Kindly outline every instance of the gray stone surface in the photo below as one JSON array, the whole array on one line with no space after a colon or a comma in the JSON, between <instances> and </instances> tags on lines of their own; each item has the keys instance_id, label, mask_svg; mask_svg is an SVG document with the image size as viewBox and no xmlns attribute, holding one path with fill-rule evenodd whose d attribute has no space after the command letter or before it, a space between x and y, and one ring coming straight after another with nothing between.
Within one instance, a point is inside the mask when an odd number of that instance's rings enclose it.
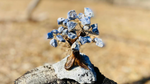
<instances>
[{"instance_id":1,"label":"gray stone surface","mask_svg":"<svg viewBox=\"0 0 150 84\"><path fill-rule=\"evenodd\" d=\"M50 64L46 64L43 66L41 66L27 72L22 76L17 79L16 79L14 83L17 84L47 84L53 82L55 82L57 79L57 77L55 73L54 74L54 69L52 68Z\"/></svg>"},{"instance_id":2,"label":"gray stone surface","mask_svg":"<svg viewBox=\"0 0 150 84\"><path fill-rule=\"evenodd\" d=\"M52 65L53 69L54 67L55 73L56 73L58 78L61 79L71 79L76 81L80 83L92 83L97 80L95 70L94 72L94 68L89 59L88 56L85 55L81 53L81 55L80 53L82 60L83 58L84 64L85 62L88 66L90 70L85 69L79 66L77 67L75 67L71 70L66 70L64 67L67 60L67 58L68 56L63 59L60 61Z\"/></svg>"}]
</instances>

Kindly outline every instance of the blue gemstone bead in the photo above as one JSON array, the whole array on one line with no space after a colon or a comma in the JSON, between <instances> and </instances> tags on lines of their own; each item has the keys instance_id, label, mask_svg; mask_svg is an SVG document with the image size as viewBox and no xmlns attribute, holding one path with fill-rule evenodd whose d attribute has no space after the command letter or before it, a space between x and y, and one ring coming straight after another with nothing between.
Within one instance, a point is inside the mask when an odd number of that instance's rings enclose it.
<instances>
[{"instance_id":1,"label":"blue gemstone bead","mask_svg":"<svg viewBox=\"0 0 150 84\"><path fill-rule=\"evenodd\" d=\"M83 13L79 13L77 17L81 22L81 19L84 18L84 14Z\"/></svg>"},{"instance_id":2,"label":"blue gemstone bead","mask_svg":"<svg viewBox=\"0 0 150 84\"><path fill-rule=\"evenodd\" d=\"M76 26L78 24L72 21L68 22L67 21L67 25L68 31L72 31Z\"/></svg>"},{"instance_id":3,"label":"blue gemstone bead","mask_svg":"<svg viewBox=\"0 0 150 84\"><path fill-rule=\"evenodd\" d=\"M65 42L65 40L61 35L57 35L56 37L58 41L59 40L61 42Z\"/></svg>"},{"instance_id":4,"label":"blue gemstone bead","mask_svg":"<svg viewBox=\"0 0 150 84\"><path fill-rule=\"evenodd\" d=\"M70 20L66 19L63 21L63 25L66 26L67 26L67 22Z\"/></svg>"},{"instance_id":5,"label":"blue gemstone bead","mask_svg":"<svg viewBox=\"0 0 150 84\"><path fill-rule=\"evenodd\" d=\"M50 45L54 47L57 47L57 41L54 39L53 38L50 42Z\"/></svg>"},{"instance_id":6,"label":"blue gemstone bead","mask_svg":"<svg viewBox=\"0 0 150 84\"><path fill-rule=\"evenodd\" d=\"M98 25L97 24L93 24L92 26L91 24L93 34L99 35Z\"/></svg>"},{"instance_id":7,"label":"blue gemstone bead","mask_svg":"<svg viewBox=\"0 0 150 84\"><path fill-rule=\"evenodd\" d=\"M58 18L57 21L58 25L61 25L65 19L63 18Z\"/></svg>"},{"instance_id":8,"label":"blue gemstone bead","mask_svg":"<svg viewBox=\"0 0 150 84\"><path fill-rule=\"evenodd\" d=\"M62 35L68 35L68 29L64 29L62 33Z\"/></svg>"},{"instance_id":9,"label":"blue gemstone bead","mask_svg":"<svg viewBox=\"0 0 150 84\"><path fill-rule=\"evenodd\" d=\"M102 47L104 47L104 42L103 44L102 39L98 38L94 38L93 40L95 41L97 46Z\"/></svg>"},{"instance_id":10,"label":"blue gemstone bead","mask_svg":"<svg viewBox=\"0 0 150 84\"><path fill-rule=\"evenodd\" d=\"M75 33L69 32L68 35L69 40L70 39L74 39L78 37L77 36Z\"/></svg>"},{"instance_id":11,"label":"blue gemstone bead","mask_svg":"<svg viewBox=\"0 0 150 84\"><path fill-rule=\"evenodd\" d=\"M86 25L90 25L91 21L90 23L90 18L86 17L84 17L81 19L81 23L84 27Z\"/></svg>"},{"instance_id":12,"label":"blue gemstone bead","mask_svg":"<svg viewBox=\"0 0 150 84\"><path fill-rule=\"evenodd\" d=\"M87 31L90 29L90 26L83 26L83 28L86 32Z\"/></svg>"},{"instance_id":13,"label":"blue gemstone bead","mask_svg":"<svg viewBox=\"0 0 150 84\"><path fill-rule=\"evenodd\" d=\"M75 20L77 18L77 14L76 14L75 10L72 10L68 12L67 16L68 20Z\"/></svg>"},{"instance_id":14,"label":"blue gemstone bead","mask_svg":"<svg viewBox=\"0 0 150 84\"><path fill-rule=\"evenodd\" d=\"M87 38L81 36L80 35L79 40L82 45L86 43L87 43Z\"/></svg>"},{"instance_id":15,"label":"blue gemstone bead","mask_svg":"<svg viewBox=\"0 0 150 84\"><path fill-rule=\"evenodd\" d=\"M58 34L59 33L58 30L55 29L51 31L53 34Z\"/></svg>"},{"instance_id":16,"label":"blue gemstone bead","mask_svg":"<svg viewBox=\"0 0 150 84\"><path fill-rule=\"evenodd\" d=\"M58 28L58 32L61 33L62 33L64 29L65 28L61 26L61 27Z\"/></svg>"},{"instance_id":17,"label":"blue gemstone bead","mask_svg":"<svg viewBox=\"0 0 150 84\"><path fill-rule=\"evenodd\" d=\"M79 41L82 45L86 43L90 43L92 40L89 36L85 36L85 37L80 36L79 39Z\"/></svg>"},{"instance_id":18,"label":"blue gemstone bead","mask_svg":"<svg viewBox=\"0 0 150 84\"><path fill-rule=\"evenodd\" d=\"M92 42L92 38L91 40L90 36L86 36L85 38L87 39L87 43L88 43Z\"/></svg>"},{"instance_id":19,"label":"blue gemstone bead","mask_svg":"<svg viewBox=\"0 0 150 84\"><path fill-rule=\"evenodd\" d=\"M84 8L84 12L85 16L89 17L91 17L89 18L94 17L94 13L93 12L90 8Z\"/></svg>"},{"instance_id":20,"label":"blue gemstone bead","mask_svg":"<svg viewBox=\"0 0 150 84\"><path fill-rule=\"evenodd\" d=\"M52 39L53 38L53 34L54 33L50 32L48 33L47 34L47 39Z\"/></svg>"}]
</instances>

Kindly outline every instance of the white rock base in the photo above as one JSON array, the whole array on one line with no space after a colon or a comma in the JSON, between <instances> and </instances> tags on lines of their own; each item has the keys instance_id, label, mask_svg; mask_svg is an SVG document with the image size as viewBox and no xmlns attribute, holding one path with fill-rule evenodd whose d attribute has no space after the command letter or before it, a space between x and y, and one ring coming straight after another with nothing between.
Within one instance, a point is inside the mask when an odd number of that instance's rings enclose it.
<instances>
[{"instance_id":1,"label":"white rock base","mask_svg":"<svg viewBox=\"0 0 150 84\"><path fill-rule=\"evenodd\" d=\"M96 78L96 74L94 70L94 68L89 59L88 56L84 55L85 54L80 53L81 57L86 64L88 64L88 66L90 70L85 69L79 66L78 67L74 67L74 68L70 70L66 70L64 67L67 60L68 59L66 58L70 56L65 57L65 58L58 62L52 65L53 69L54 67L55 73L56 73L58 78L61 79L72 79L80 83L92 83L96 81L97 80Z\"/></svg>"}]
</instances>

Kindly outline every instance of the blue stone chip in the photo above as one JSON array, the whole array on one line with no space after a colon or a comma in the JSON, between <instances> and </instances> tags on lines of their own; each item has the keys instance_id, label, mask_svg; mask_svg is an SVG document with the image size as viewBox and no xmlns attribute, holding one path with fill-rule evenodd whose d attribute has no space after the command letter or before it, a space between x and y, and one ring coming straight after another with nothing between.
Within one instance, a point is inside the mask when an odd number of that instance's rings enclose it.
<instances>
[{"instance_id":1,"label":"blue stone chip","mask_svg":"<svg viewBox=\"0 0 150 84\"><path fill-rule=\"evenodd\" d=\"M97 24L93 24L92 26L91 24L92 30L92 32L97 35L99 35L98 25Z\"/></svg>"},{"instance_id":2,"label":"blue stone chip","mask_svg":"<svg viewBox=\"0 0 150 84\"><path fill-rule=\"evenodd\" d=\"M84 17L81 19L81 23L84 27L86 25L90 25L91 21L90 23L90 18L86 17Z\"/></svg>"},{"instance_id":3,"label":"blue stone chip","mask_svg":"<svg viewBox=\"0 0 150 84\"><path fill-rule=\"evenodd\" d=\"M70 20L66 19L63 21L63 25L66 26L67 26L67 22Z\"/></svg>"},{"instance_id":4,"label":"blue stone chip","mask_svg":"<svg viewBox=\"0 0 150 84\"><path fill-rule=\"evenodd\" d=\"M75 33L69 32L68 35L69 40L70 39L74 39L78 37L77 36Z\"/></svg>"},{"instance_id":5,"label":"blue stone chip","mask_svg":"<svg viewBox=\"0 0 150 84\"><path fill-rule=\"evenodd\" d=\"M57 21L58 25L61 25L65 19L63 18L58 18Z\"/></svg>"},{"instance_id":6,"label":"blue stone chip","mask_svg":"<svg viewBox=\"0 0 150 84\"><path fill-rule=\"evenodd\" d=\"M68 22L67 21L67 25L68 31L72 31L76 26L78 24L72 21Z\"/></svg>"},{"instance_id":7,"label":"blue stone chip","mask_svg":"<svg viewBox=\"0 0 150 84\"><path fill-rule=\"evenodd\" d=\"M77 17L81 22L81 19L84 18L84 14L83 13L79 13Z\"/></svg>"},{"instance_id":8,"label":"blue stone chip","mask_svg":"<svg viewBox=\"0 0 150 84\"><path fill-rule=\"evenodd\" d=\"M61 26L61 27L58 28L58 32L61 33L62 33L64 29L65 28Z\"/></svg>"},{"instance_id":9,"label":"blue stone chip","mask_svg":"<svg viewBox=\"0 0 150 84\"><path fill-rule=\"evenodd\" d=\"M53 34L54 33L50 32L48 33L47 34L47 39L52 39L53 38Z\"/></svg>"},{"instance_id":10,"label":"blue stone chip","mask_svg":"<svg viewBox=\"0 0 150 84\"><path fill-rule=\"evenodd\" d=\"M81 36L80 35L79 40L82 45L86 43L87 43L87 38Z\"/></svg>"},{"instance_id":11,"label":"blue stone chip","mask_svg":"<svg viewBox=\"0 0 150 84\"><path fill-rule=\"evenodd\" d=\"M92 38L91 40L90 36L86 36L85 38L87 39L87 43L88 43L92 42Z\"/></svg>"},{"instance_id":12,"label":"blue stone chip","mask_svg":"<svg viewBox=\"0 0 150 84\"><path fill-rule=\"evenodd\" d=\"M97 46L102 47L104 47L104 42L103 44L102 39L98 38L94 38L93 40L95 41Z\"/></svg>"},{"instance_id":13,"label":"blue stone chip","mask_svg":"<svg viewBox=\"0 0 150 84\"><path fill-rule=\"evenodd\" d=\"M62 33L62 35L68 35L68 29L64 29Z\"/></svg>"},{"instance_id":14,"label":"blue stone chip","mask_svg":"<svg viewBox=\"0 0 150 84\"><path fill-rule=\"evenodd\" d=\"M61 42L65 42L65 40L61 35L57 35L56 37L58 41L59 40Z\"/></svg>"},{"instance_id":15,"label":"blue stone chip","mask_svg":"<svg viewBox=\"0 0 150 84\"><path fill-rule=\"evenodd\" d=\"M84 8L84 12L85 16L89 17L91 17L89 18L94 17L94 13L93 12L90 8Z\"/></svg>"},{"instance_id":16,"label":"blue stone chip","mask_svg":"<svg viewBox=\"0 0 150 84\"><path fill-rule=\"evenodd\" d=\"M53 34L58 34L59 33L58 30L55 29L51 31Z\"/></svg>"},{"instance_id":17,"label":"blue stone chip","mask_svg":"<svg viewBox=\"0 0 150 84\"><path fill-rule=\"evenodd\" d=\"M90 43L92 40L89 36L85 36L85 37L80 36L79 39L79 40L82 45L86 43Z\"/></svg>"},{"instance_id":18,"label":"blue stone chip","mask_svg":"<svg viewBox=\"0 0 150 84\"><path fill-rule=\"evenodd\" d=\"M90 29L90 26L83 26L83 28L86 32L87 31Z\"/></svg>"},{"instance_id":19,"label":"blue stone chip","mask_svg":"<svg viewBox=\"0 0 150 84\"><path fill-rule=\"evenodd\" d=\"M76 14L75 10L72 10L68 12L67 16L68 20L75 20L77 18L77 14Z\"/></svg>"},{"instance_id":20,"label":"blue stone chip","mask_svg":"<svg viewBox=\"0 0 150 84\"><path fill-rule=\"evenodd\" d=\"M50 45L54 47L57 47L57 41L54 39L53 38L50 42Z\"/></svg>"}]
</instances>

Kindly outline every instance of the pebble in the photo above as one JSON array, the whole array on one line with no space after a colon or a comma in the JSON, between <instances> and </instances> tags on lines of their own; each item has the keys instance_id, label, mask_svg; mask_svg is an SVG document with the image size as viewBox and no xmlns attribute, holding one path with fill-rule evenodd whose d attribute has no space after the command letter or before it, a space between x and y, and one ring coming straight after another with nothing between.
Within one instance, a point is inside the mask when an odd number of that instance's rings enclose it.
<instances>
[{"instance_id":1,"label":"pebble","mask_svg":"<svg viewBox=\"0 0 150 84\"><path fill-rule=\"evenodd\" d=\"M58 41L59 40L61 42L65 42L65 40L61 35L57 35L56 37Z\"/></svg>"},{"instance_id":2,"label":"pebble","mask_svg":"<svg viewBox=\"0 0 150 84\"><path fill-rule=\"evenodd\" d=\"M70 32L68 34L68 38L70 39L74 39L78 36L74 33Z\"/></svg>"},{"instance_id":3,"label":"pebble","mask_svg":"<svg viewBox=\"0 0 150 84\"><path fill-rule=\"evenodd\" d=\"M53 34L54 33L50 32L48 33L47 34L47 39L52 39L53 38Z\"/></svg>"},{"instance_id":4,"label":"pebble","mask_svg":"<svg viewBox=\"0 0 150 84\"><path fill-rule=\"evenodd\" d=\"M84 18L84 14L83 13L79 13L78 16L77 16L80 21L81 21L82 18Z\"/></svg>"},{"instance_id":5,"label":"pebble","mask_svg":"<svg viewBox=\"0 0 150 84\"><path fill-rule=\"evenodd\" d=\"M90 26L83 26L83 29L86 31L90 29Z\"/></svg>"},{"instance_id":6,"label":"pebble","mask_svg":"<svg viewBox=\"0 0 150 84\"><path fill-rule=\"evenodd\" d=\"M68 29L64 29L62 33L62 35L68 35Z\"/></svg>"},{"instance_id":7,"label":"pebble","mask_svg":"<svg viewBox=\"0 0 150 84\"><path fill-rule=\"evenodd\" d=\"M99 35L98 24L93 24L92 26L91 24L93 34Z\"/></svg>"},{"instance_id":8,"label":"pebble","mask_svg":"<svg viewBox=\"0 0 150 84\"><path fill-rule=\"evenodd\" d=\"M53 34L58 34L59 33L58 30L55 29L51 31Z\"/></svg>"},{"instance_id":9,"label":"pebble","mask_svg":"<svg viewBox=\"0 0 150 84\"><path fill-rule=\"evenodd\" d=\"M68 20L75 20L77 18L77 14L76 14L75 10L72 10L68 12L67 16Z\"/></svg>"},{"instance_id":10,"label":"pebble","mask_svg":"<svg viewBox=\"0 0 150 84\"><path fill-rule=\"evenodd\" d=\"M96 41L96 45L100 47L104 47L104 42L103 44L102 39L98 38L94 38L95 39L93 39L95 43Z\"/></svg>"},{"instance_id":11,"label":"pebble","mask_svg":"<svg viewBox=\"0 0 150 84\"><path fill-rule=\"evenodd\" d=\"M85 38L87 39L87 43L88 43L92 42L92 38L91 40L90 36L86 36Z\"/></svg>"},{"instance_id":12,"label":"pebble","mask_svg":"<svg viewBox=\"0 0 150 84\"><path fill-rule=\"evenodd\" d=\"M90 25L91 22L89 17L84 17L81 19L81 23L84 27L86 25Z\"/></svg>"},{"instance_id":13,"label":"pebble","mask_svg":"<svg viewBox=\"0 0 150 84\"><path fill-rule=\"evenodd\" d=\"M54 39L53 38L50 42L50 45L54 47L57 47L57 41Z\"/></svg>"},{"instance_id":14,"label":"pebble","mask_svg":"<svg viewBox=\"0 0 150 84\"><path fill-rule=\"evenodd\" d=\"M66 19L63 21L63 25L66 26L67 26L67 22L70 20Z\"/></svg>"},{"instance_id":15,"label":"pebble","mask_svg":"<svg viewBox=\"0 0 150 84\"><path fill-rule=\"evenodd\" d=\"M68 31L72 31L76 26L78 24L72 21L68 22L67 21L67 25Z\"/></svg>"},{"instance_id":16,"label":"pebble","mask_svg":"<svg viewBox=\"0 0 150 84\"><path fill-rule=\"evenodd\" d=\"M85 37L80 36L79 39L79 40L82 45L86 43L90 43L92 40L89 36L85 36Z\"/></svg>"},{"instance_id":17,"label":"pebble","mask_svg":"<svg viewBox=\"0 0 150 84\"><path fill-rule=\"evenodd\" d=\"M58 28L58 32L61 33L62 33L64 29L65 28L61 26L61 27Z\"/></svg>"},{"instance_id":18,"label":"pebble","mask_svg":"<svg viewBox=\"0 0 150 84\"><path fill-rule=\"evenodd\" d=\"M90 17L94 17L94 15L93 11L89 8L84 8L84 13L86 16L92 18Z\"/></svg>"},{"instance_id":19,"label":"pebble","mask_svg":"<svg viewBox=\"0 0 150 84\"><path fill-rule=\"evenodd\" d=\"M57 21L58 25L61 25L65 19L66 18L58 18Z\"/></svg>"},{"instance_id":20,"label":"pebble","mask_svg":"<svg viewBox=\"0 0 150 84\"><path fill-rule=\"evenodd\" d=\"M80 35L79 40L81 44L82 45L86 43L87 43L87 38L81 36Z\"/></svg>"}]
</instances>

